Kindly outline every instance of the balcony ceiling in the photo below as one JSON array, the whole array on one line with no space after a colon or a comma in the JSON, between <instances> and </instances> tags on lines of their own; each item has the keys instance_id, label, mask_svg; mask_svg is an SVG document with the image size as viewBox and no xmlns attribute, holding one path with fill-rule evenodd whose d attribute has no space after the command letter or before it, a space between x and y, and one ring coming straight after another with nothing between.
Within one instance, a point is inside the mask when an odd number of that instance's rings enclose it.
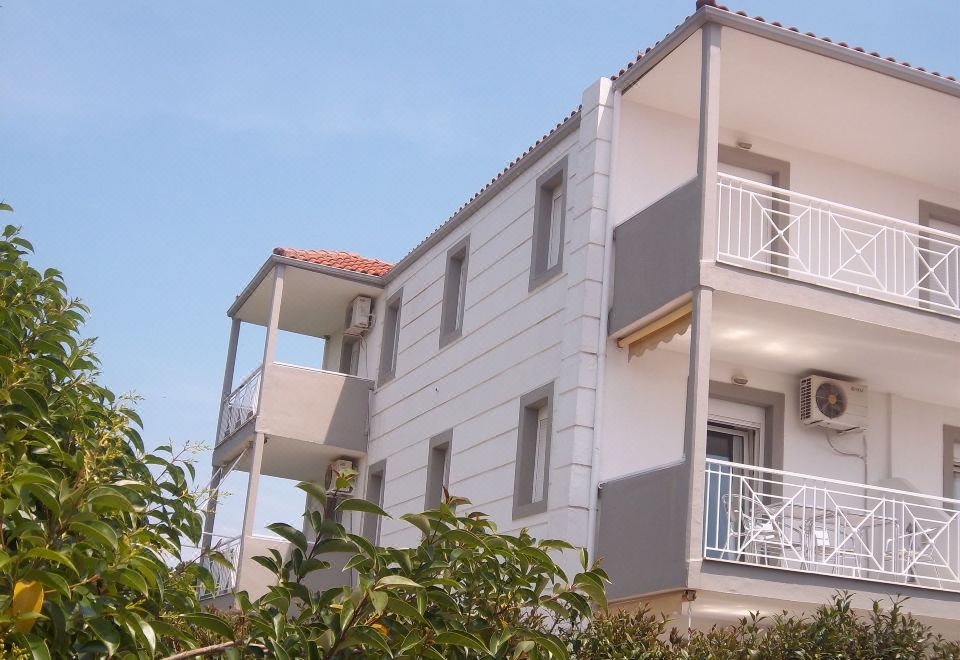
<instances>
[{"instance_id":1,"label":"balcony ceiling","mask_svg":"<svg viewBox=\"0 0 960 660\"><path fill-rule=\"evenodd\" d=\"M382 291L379 287L329 273L288 265L285 272L279 324L281 330L316 337L334 335L343 329L347 307L356 296L365 295L376 298ZM268 326L273 283L273 269L261 271L251 284L252 291L234 315L242 321L261 326Z\"/></svg>"},{"instance_id":2,"label":"balcony ceiling","mask_svg":"<svg viewBox=\"0 0 960 660\"><path fill-rule=\"evenodd\" d=\"M820 55L729 28L722 29L721 127L732 132L738 140L767 139L930 184L960 193L960 167L956 167L960 146L960 98ZM696 32L626 93L624 99L695 119L699 116L700 36Z\"/></svg>"},{"instance_id":3,"label":"balcony ceiling","mask_svg":"<svg viewBox=\"0 0 960 660\"><path fill-rule=\"evenodd\" d=\"M795 375L799 378L811 372L828 373L864 381L873 390L952 407L960 407L960 344L786 305L776 304L740 296L717 292L714 301L712 331L712 358L741 367L749 377L750 368ZM689 351L689 332L663 345L667 350Z\"/></svg>"}]
</instances>

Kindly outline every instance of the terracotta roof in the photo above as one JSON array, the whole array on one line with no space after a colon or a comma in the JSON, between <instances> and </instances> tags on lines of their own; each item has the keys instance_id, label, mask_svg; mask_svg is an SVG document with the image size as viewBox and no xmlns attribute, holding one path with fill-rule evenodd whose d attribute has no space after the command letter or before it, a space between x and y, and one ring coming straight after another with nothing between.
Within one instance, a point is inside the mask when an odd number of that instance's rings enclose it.
<instances>
[{"instance_id":1,"label":"terracotta roof","mask_svg":"<svg viewBox=\"0 0 960 660\"><path fill-rule=\"evenodd\" d=\"M842 40L838 42L826 36L819 36L812 32L803 32L805 36L816 39L878 58L933 76L954 82L958 82L954 76L928 71L924 67L914 66L907 62L898 60L893 57L880 55L877 51L868 51L862 46L851 46ZM800 33L800 29L793 27L784 27L779 21L769 21L761 16L750 17L745 11L735 11L713 0L696 0L695 8L699 10L703 7L707 6L756 21L793 32ZM631 68L653 49L651 47L642 52L638 52L636 58L610 78L615 80ZM659 40L654 46L659 45Z\"/></svg>"},{"instance_id":2,"label":"terracotta roof","mask_svg":"<svg viewBox=\"0 0 960 660\"><path fill-rule=\"evenodd\" d=\"M281 256L343 270L379 277L386 275L394 265L376 259L364 257L355 253L330 250L311 250L277 247L272 253Z\"/></svg>"}]
</instances>

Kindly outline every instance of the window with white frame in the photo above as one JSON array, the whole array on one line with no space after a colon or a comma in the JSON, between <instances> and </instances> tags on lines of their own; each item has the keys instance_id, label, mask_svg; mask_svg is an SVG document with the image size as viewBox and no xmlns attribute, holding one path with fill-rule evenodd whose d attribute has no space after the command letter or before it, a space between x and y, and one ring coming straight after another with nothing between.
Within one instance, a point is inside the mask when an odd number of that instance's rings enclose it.
<instances>
[{"instance_id":1,"label":"window with white frame","mask_svg":"<svg viewBox=\"0 0 960 660\"><path fill-rule=\"evenodd\" d=\"M518 518L546 511L549 486L550 462L550 451L552 436L553 384L549 383L521 397L515 477L513 517Z\"/></svg>"},{"instance_id":2,"label":"window with white frame","mask_svg":"<svg viewBox=\"0 0 960 660\"><path fill-rule=\"evenodd\" d=\"M562 271L566 198L567 158L563 158L537 179L534 212L534 221L529 288L532 291Z\"/></svg>"}]
</instances>

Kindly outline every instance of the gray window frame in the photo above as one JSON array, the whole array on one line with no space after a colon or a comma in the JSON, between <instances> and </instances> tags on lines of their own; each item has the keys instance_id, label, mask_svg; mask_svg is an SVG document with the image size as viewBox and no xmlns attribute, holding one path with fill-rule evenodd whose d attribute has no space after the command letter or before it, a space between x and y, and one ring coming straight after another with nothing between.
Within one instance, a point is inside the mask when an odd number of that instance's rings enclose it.
<instances>
[{"instance_id":1,"label":"gray window frame","mask_svg":"<svg viewBox=\"0 0 960 660\"><path fill-rule=\"evenodd\" d=\"M386 459L368 466L367 477L365 484L365 499L382 508L386 482ZM361 535L373 544L379 543L381 517L370 513L364 513L361 525ZM370 498L370 487L374 478L378 479L379 486L376 500Z\"/></svg>"},{"instance_id":2,"label":"gray window frame","mask_svg":"<svg viewBox=\"0 0 960 660\"><path fill-rule=\"evenodd\" d=\"M392 380L396 376L397 354L399 350L399 337L402 308L403 290L402 288L385 301L384 310L383 329L381 341L380 362L379 370L378 385L382 385Z\"/></svg>"},{"instance_id":3,"label":"gray window frame","mask_svg":"<svg viewBox=\"0 0 960 660\"><path fill-rule=\"evenodd\" d=\"M534 217L529 284L529 291L533 291L563 271L564 242L568 196L567 176L568 170L568 158L565 156L543 173L536 181L536 192L534 208ZM562 187L561 217L559 227L559 239L560 249L557 263L551 267L547 268L550 237L550 222L553 193L558 187Z\"/></svg>"},{"instance_id":4,"label":"gray window frame","mask_svg":"<svg viewBox=\"0 0 960 660\"><path fill-rule=\"evenodd\" d=\"M554 397L554 383L550 382L522 396L519 402L519 414L512 518L517 519L546 511L548 504L550 477L551 450L553 431ZM537 420L539 410L545 406L547 411L547 434L544 459L544 489L543 498L538 501L532 501L535 461Z\"/></svg>"},{"instance_id":5,"label":"gray window frame","mask_svg":"<svg viewBox=\"0 0 960 660\"><path fill-rule=\"evenodd\" d=\"M462 336L464 311L470 249L470 236L466 235L447 251L443 295L441 306L441 320L439 340L440 349Z\"/></svg>"},{"instance_id":6,"label":"gray window frame","mask_svg":"<svg viewBox=\"0 0 960 660\"><path fill-rule=\"evenodd\" d=\"M440 505L443 495L443 489L449 487L449 477L452 453L453 429L449 429L432 437L429 442L425 497L424 502L424 509L435 509Z\"/></svg>"}]
</instances>

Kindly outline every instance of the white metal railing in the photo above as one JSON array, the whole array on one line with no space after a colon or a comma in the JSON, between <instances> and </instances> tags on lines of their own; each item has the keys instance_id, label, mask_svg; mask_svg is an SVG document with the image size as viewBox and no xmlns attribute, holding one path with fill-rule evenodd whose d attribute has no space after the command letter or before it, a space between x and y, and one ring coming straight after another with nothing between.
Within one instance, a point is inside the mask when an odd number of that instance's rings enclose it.
<instances>
[{"instance_id":1,"label":"white metal railing","mask_svg":"<svg viewBox=\"0 0 960 660\"><path fill-rule=\"evenodd\" d=\"M206 568L212 574L214 586L213 592L208 591L202 584L198 588L198 595L200 599L212 598L231 593L236 586L236 570L239 562L240 536L226 538L222 536L219 541L211 544L211 550L221 553L226 560L230 563L231 567L229 568L218 562L214 561L208 556L201 556L198 561L200 565Z\"/></svg>"},{"instance_id":2,"label":"white metal railing","mask_svg":"<svg viewBox=\"0 0 960 660\"><path fill-rule=\"evenodd\" d=\"M249 375L222 401L221 410L220 430L217 445L232 434L256 414L259 394L262 377L262 367L258 367Z\"/></svg>"},{"instance_id":3,"label":"white metal railing","mask_svg":"<svg viewBox=\"0 0 960 660\"><path fill-rule=\"evenodd\" d=\"M818 284L904 305L928 309L952 316L960 316L960 236L928 227L726 174L718 174L718 228L717 261Z\"/></svg>"},{"instance_id":4,"label":"white metal railing","mask_svg":"<svg viewBox=\"0 0 960 660\"><path fill-rule=\"evenodd\" d=\"M703 552L706 559L956 591L960 589L960 501L712 459L706 459Z\"/></svg>"}]
</instances>

